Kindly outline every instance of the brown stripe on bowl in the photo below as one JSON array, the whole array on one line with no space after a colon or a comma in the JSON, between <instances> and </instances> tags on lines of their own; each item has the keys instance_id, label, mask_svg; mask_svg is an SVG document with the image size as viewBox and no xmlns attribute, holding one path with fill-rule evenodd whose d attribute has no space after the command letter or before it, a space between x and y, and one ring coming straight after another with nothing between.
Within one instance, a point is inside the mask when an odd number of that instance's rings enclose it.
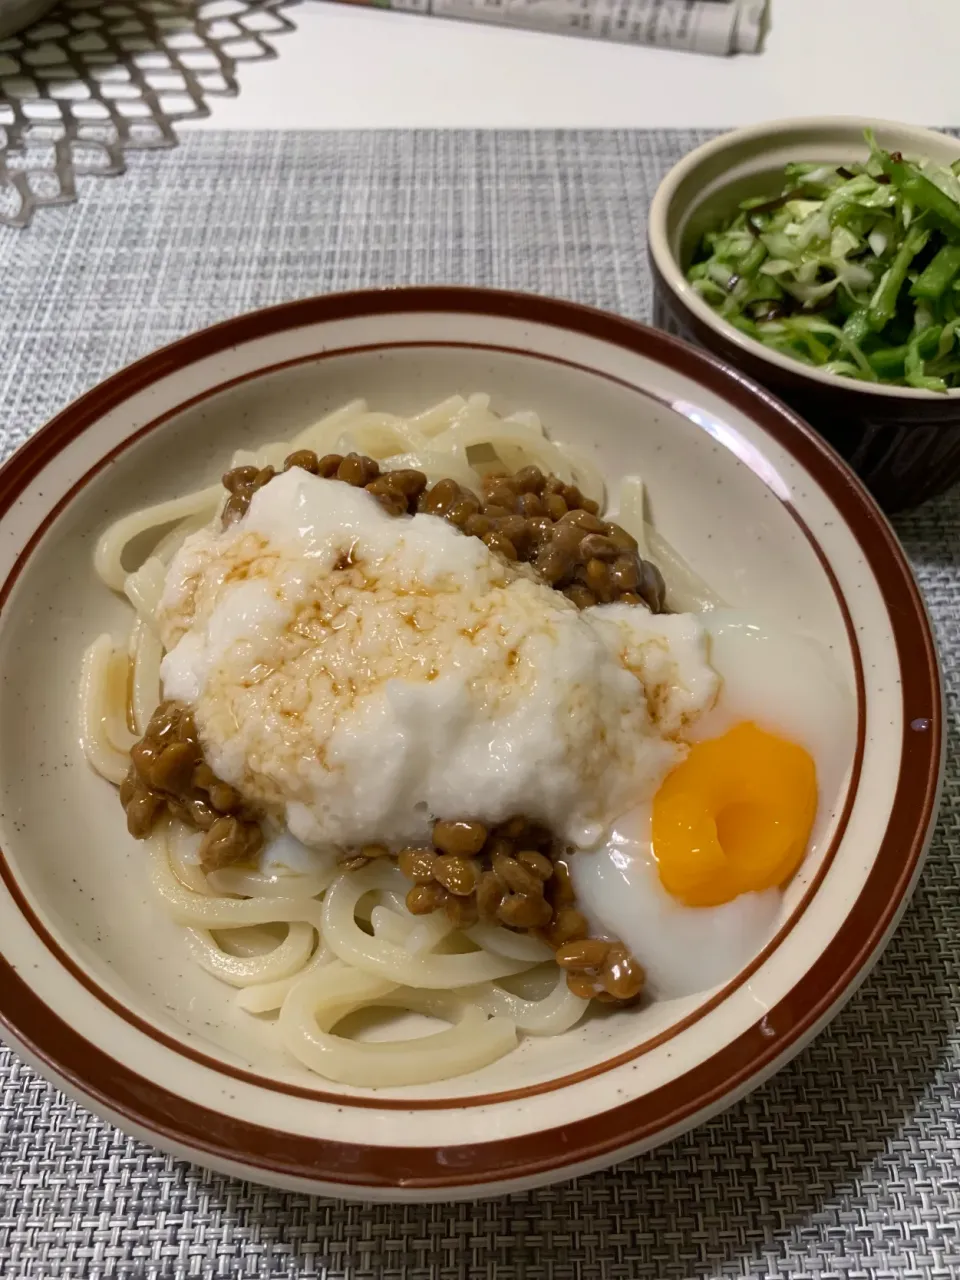
<instances>
[{"instance_id":1,"label":"brown stripe on bowl","mask_svg":"<svg viewBox=\"0 0 960 1280\"><path fill-rule=\"evenodd\" d=\"M498 1191L572 1173L652 1144L736 1097L792 1055L854 987L889 935L919 870L935 807L941 755L941 707L936 659L921 601L896 540L860 486L808 428L773 399L710 358L650 329L569 303L475 290L415 289L312 299L245 316L172 345L103 383L40 431L0 472L0 526L56 465L66 466L72 446L103 431L102 419L175 376L184 388L175 406L146 419L134 417L114 449L94 448L37 520L2 591L0 623L16 604L15 582L43 545L37 529L68 514L84 483L194 402L200 407L223 387L262 377L267 368L344 355L340 325L358 320L381 338L363 345L369 353L451 344L451 329L471 331L453 342L495 363L497 351L609 379L602 354L683 380L715 414L720 403L756 425L834 505L862 557L863 574L876 581L889 617L901 677L902 738L893 804L855 904L819 954L765 1014L686 1072L619 1104L611 1092L582 1119L573 1115L580 1090L609 1072L636 1070L644 1044L613 1060L599 1054L590 1072L559 1075L545 1087L446 1097L424 1111L399 1098L366 1098L298 1087L278 1090L276 1082L213 1057L193 1042L180 1041L102 986L42 903L30 900L6 855L0 865L17 923L0 940L6 981L0 986L0 1014L12 1041L46 1072L111 1117L173 1151L287 1186L401 1198L444 1197ZM166 1077L90 1041L42 997L27 954L36 955L130 1031L187 1061L198 1091L224 1099L219 1107L201 1103ZM270 1092L331 1109L328 1134L296 1132L262 1122L274 1113ZM361 1105L410 1136L384 1145L332 1136L337 1118ZM505 1125L511 1099L550 1107L554 1123L491 1141L488 1110ZM793 492L769 495L811 543L829 578L834 568L805 514L800 480ZM278 339L280 348L303 343L310 350L243 368L243 348L262 339ZM230 1088L257 1090L264 1103L255 1116L232 1113ZM454 1111L459 1137L421 1127ZM511 339L526 325L528 348L490 341L502 325ZM676 397L651 385L636 400L673 404ZM8 833L6 853L20 854L22 837ZM724 988L709 1009L720 1011L732 994ZM535 349L548 340L562 345L565 354ZM853 603L851 651L859 651ZM403 323L388 339L381 332L397 319ZM420 325L424 337L404 333Z\"/></svg>"}]
</instances>

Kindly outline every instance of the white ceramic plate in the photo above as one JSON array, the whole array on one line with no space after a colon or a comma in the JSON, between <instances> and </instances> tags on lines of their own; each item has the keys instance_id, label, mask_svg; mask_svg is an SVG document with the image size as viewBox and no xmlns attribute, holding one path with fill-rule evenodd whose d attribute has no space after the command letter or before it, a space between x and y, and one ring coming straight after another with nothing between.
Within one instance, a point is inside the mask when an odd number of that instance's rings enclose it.
<instances>
[{"instance_id":1,"label":"white ceramic plate","mask_svg":"<svg viewBox=\"0 0 960 1280\"><path fill-rule=\"evenodd\" d=\"M896 540L872 502L831 451L775 400L710 358L660 333L573 304L476 290L417 289L310 299L237 319L176 343L109 379L46 426L0 471L0 1014L11 1044L50 1078L120 1126L188 1159L280 1186L367 1200L438 1200L498 1193L588 1171L662 1142L731 1103L797 1052L853 991L890 935L915 883L934 817L941 764L941 697L935 653L922 603ZM212 480L237 446L286 437L351 397L404 413L473 389L491 392L495 409L535 408L554 436L590 452L605 473L615 505L618 476L639 471L647 481L655 525L731 605L761 612L830 646L856 697L854 781L827 838L789 885L779 932L755 962L722 990L591 1019L560 1038L530 1041L491 1068L435 1086L375 1091L328 1085L281 1055L266 1024L235 1010L227 989L187 960L183 937L150 892L144 850L127 836L115 792L88 769L77 744L76 689L81 650L98 632L123 626L123 609L94 577L90 550L107 521L126 511Z\"/></svg>"}]
</instances>

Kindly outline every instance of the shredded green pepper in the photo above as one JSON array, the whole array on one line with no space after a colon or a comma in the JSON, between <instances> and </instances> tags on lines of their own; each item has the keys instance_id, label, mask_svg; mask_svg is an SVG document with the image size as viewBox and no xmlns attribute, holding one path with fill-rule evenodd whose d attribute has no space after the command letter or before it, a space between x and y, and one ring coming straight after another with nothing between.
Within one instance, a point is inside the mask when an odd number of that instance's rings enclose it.
<instances>
[{"instance_id":1,"label":"shredded green pepper","mask_svg":"<svg viewBox=\"0 0 960 1280\"><path fill-rule=\"evenodd\" d=\"M704 235L686 274L699 296L739 330L777 352L839 376L911 386L938 393L960 388L960 162L944 166L883 151L868 130L869 160L840 166L812 162L787 165L780 194L745 200L722 225Z\"/></svg>"},{"instance_id":2,"label":"shredded green pepper","mask_svg":"<svg viewBox=\"0 0 960 1280\"><path fill-rule=\"evenodd\" d=\"M938 340L940 333L940 327L934 326L914 336L909 343L905 363L905 379L908 385L921 389L942 392L947 390L947 385L943 378L925 373L925 363L922 352L922 343Z\"/></svg>"},{"instance_id":3,"label":"shredded green pepper","mask_svg":"<svg viewBox=\"0 0 960 1280\"><path fill-rule=\"evenodd\" d=\"M960 244L945 244L916 280L911 290L912 296L930 301L938 300L960 272Z\"/></svg>"},{"instance_id":4,"label":"shredded green pepper","mask_svg":"<svg viewBox=\"0 0 960 1280\"><path fill-rule=\"evenodd\" d=\"M948 196L910 162L893 160L887 152L880 152L880 156L883 172L889 176L905 198L917 208L930 213L940 219L956 232L960 234L960 204Z\"/></svg>"},{"instance_id":5,"label":"shredded green pepper","mask_svg":"<svg viewBox=\"0 0 960 1280\"><path fill-rule=\"evenodd\" d=\"M894 316L900 291L906 280L909 268L914 259L925 246L929 238L929 231L913 224L899 248L893 261L882 277L868 308L867 317L869 328L878 333Z\"/></svg>"}]
</instances>

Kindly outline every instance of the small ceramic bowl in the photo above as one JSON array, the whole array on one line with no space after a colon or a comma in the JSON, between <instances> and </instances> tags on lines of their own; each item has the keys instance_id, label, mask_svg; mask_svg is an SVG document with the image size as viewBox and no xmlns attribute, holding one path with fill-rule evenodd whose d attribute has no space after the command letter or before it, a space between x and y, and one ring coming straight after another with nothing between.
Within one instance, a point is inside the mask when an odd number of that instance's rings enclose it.
<instances>
[{"instance_id":1,"label":"small ceramic bowl","mask_svg":"<svg viewBox=\"0 0 960 1280\"><path fill-rule=\"evenodd\" d=\"M654 322L660 327L705 346L776 393L800 413L848 460L888 512L913 507L960 481L960 390L942 394L909 388L864 383L815 370L763 346L722 319L687 282L685 274L702 234L724 221L746 197L775 194L782 188L784 166L789 162L810 161L840 163L867 159L864 128L874 128L881 147L950 164L960 157L960 140L933 131L865 118L810 118L775 122L730 132L694 150L670 171L654 196L649 215L649 254L654 284Z\"/></svg>"},{"instance_id":2,"label":"small ceramic bowl","mask_svg":"<svg viewBox=\"0 0 960 1280\"><path fill-rule=\"evenodd\" d=\"M0 472L0 1024L11 1045L46 1076L114 1123L177 1155L244 1177L318 1194L367 1200L446 1200L497 1194L590 1171L665 1141L728 1105L798 1052L855 989L889 937L918 876L935 812L941 766L941 692L926 614L902 552L874 503L832 451L789 410L713 359L660 332L565 302L477 290L427 288L318 297L247 315L184 339L106 380L38 432ZM531 1039L484 1070L433 1085L374 1090L329 1083L286 1058L271 1022L238 1011L229 989L190 960L184 937L150 887L147 851L128 836L115 790L90 770L78 744L78 674L83 648L103 630L125 635L130 610L96 578L91 559L97 536L118 515L216 480L235 447L290 437L333 407L360 395L379 408L412 413L454 392L489 391L495 411L535 408L553 435L589 453L607 478L613 507L622 474L644 476L654 525L732 607L751 610L829 645L850 692L849 783L824 823L823 838L786 890L775 937L735 979L707 993L592 1017L561 1037Z\"/></svg>"}]
</instances>

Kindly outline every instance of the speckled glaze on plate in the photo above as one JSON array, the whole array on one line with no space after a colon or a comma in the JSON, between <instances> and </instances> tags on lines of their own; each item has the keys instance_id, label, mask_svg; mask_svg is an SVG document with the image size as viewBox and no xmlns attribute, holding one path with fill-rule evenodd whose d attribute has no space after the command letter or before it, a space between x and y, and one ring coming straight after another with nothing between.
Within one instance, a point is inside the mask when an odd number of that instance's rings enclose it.
<instances>
[{"instance_id":1,"label":"speckled glaze on plate","mask_svg":"<svg viewBox=\"0 0 960 1280\"><path fill-rule=\"evenodd\" d=\"M104 382L37 433L0 472L0 1015L8 1041L43 1073L119 1126L179 1156L277 1186L364 1200L445 1200L495 1194L583 1173L663 1142L739 1098L795 1054L857 987L890 935L916 881L934 818L941 766L941 697L935 653L921 599L893 534L858 482L806 426L771 397L712 359L656 331L569 303L482 290L425 288L309 299L245 316L175 343ZM123 626L124 608L94 579L90 550L109 518L211 480L239 445L285 437L354 395L402 413L472 389L489 391L496 410L535 407L554 435L591 453L606 475L615 505L618 476L639 471L648 483L653 519L664 535L731 605L759 611L828 644L855 693L859 731L851 787L821 856L809 859L786 892L779 932L757 960L720 991L595 1018L559 1038L534 1040L484 1071L432 1086L376 1091L329 1085L281 1055L266 1024L234 1009L227 988L189 962L181 934L151 895L143 849L127 836L115 793L87 769L77 743L76 688L81 649L95 634Z\"/></svg>"}]
</instances>

